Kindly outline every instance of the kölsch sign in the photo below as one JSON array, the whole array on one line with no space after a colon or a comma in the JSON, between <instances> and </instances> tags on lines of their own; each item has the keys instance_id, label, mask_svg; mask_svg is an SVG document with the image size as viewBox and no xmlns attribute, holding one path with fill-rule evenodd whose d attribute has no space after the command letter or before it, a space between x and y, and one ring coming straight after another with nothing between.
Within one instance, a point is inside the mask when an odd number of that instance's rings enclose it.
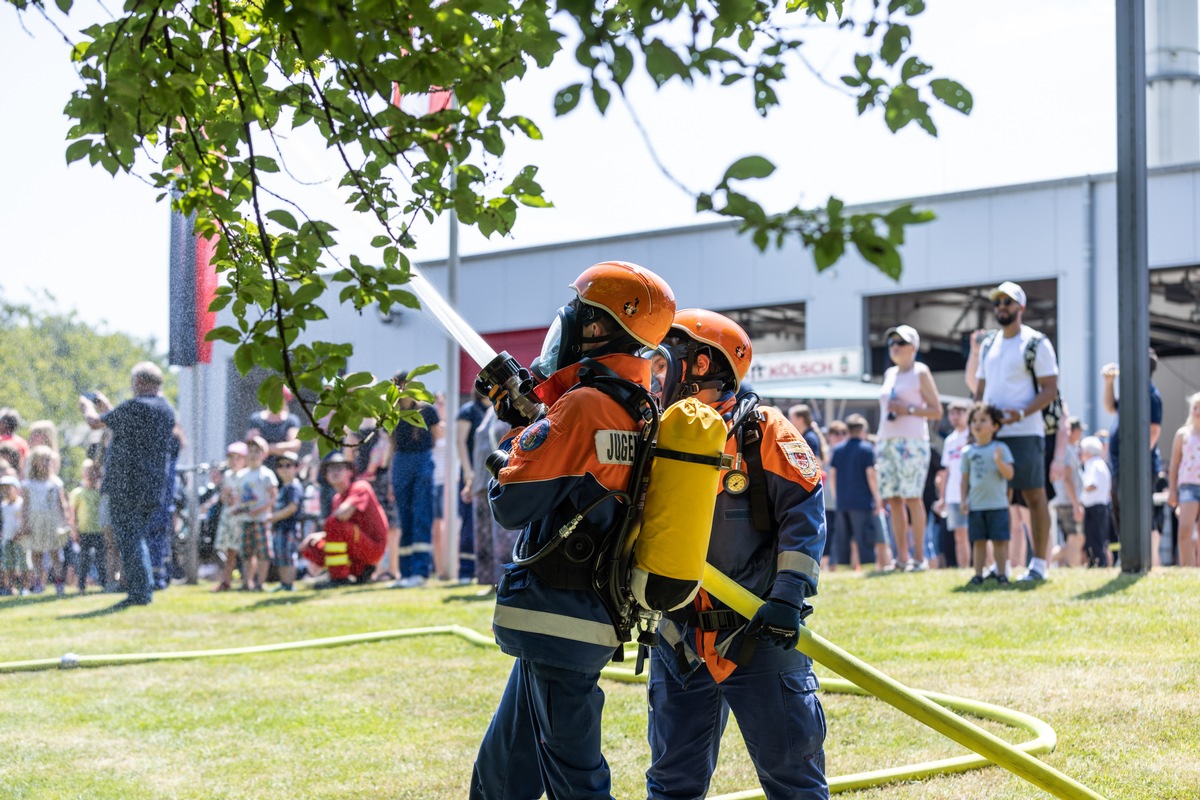
<instances>
[{"instance_id":1,"label":"k\u00f6lsch sign","mask_svg":"<svg viewBox=\"0 0 1200 800\"><path fill-rule=\"evenodd\" d=\"M837 378L859 379L862 375L862 354L860 349L835 349L792 351L755 354L747 378L755 384L777 381L791 381L808 379Z\"/></svg>"}]
</instances>

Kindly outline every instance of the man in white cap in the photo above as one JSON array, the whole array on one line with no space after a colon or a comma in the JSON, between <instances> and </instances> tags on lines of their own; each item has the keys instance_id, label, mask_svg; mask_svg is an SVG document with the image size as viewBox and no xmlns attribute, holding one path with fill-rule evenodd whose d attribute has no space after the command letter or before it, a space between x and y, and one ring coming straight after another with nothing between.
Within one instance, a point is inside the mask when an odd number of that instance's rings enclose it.
<instances>
[{"instance_id":1,"label":"man in white cap","mask_svg":"<svg viewBox=\"0 0 1200 800\"><path fill-rule=\"evenodd\" d=\"M1046 456L1045 425L1041 412L1055 400L1058 388L1058 370L1055 352L1047 336L1021 323L1027 300L1024 290L1013 281L1004 281L990 293L1000 331L982 344L974 399L994 405L1005 413L998 436L1013 451L1015 472L1008 488L1020 491L1030 513L1033 554L1027 573L1019 580L1041 581L1047 575L1050 540L1050 520L1046 484Z\"/></svg>"}]
</instances>

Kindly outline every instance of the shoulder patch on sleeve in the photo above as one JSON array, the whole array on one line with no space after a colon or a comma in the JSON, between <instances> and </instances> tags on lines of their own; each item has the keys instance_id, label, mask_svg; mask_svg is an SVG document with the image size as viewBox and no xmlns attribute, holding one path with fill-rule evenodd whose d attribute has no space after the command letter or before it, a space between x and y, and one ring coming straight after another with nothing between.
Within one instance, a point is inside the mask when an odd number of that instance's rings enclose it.
<instances>
[{"instance_id":1,"label":"shoulder patch on sleeve","mask_svg":"<svg viewBox=\"0 0 1200 800\"><path fill-rule=\"evenodd\" d=\"M816 481L819 473L818 463L807 443L802 438L794 440L776 441L787 461L806 482L811 484Z\"/></svg>"},{"instance_id":2,"label":"shoulder patch on sleeve","mask_svg":"<svg viewBox=\"0 0 1200 800\"><path fill-rule=\"evenodd\" d=\"M546 442L550 433L550 419L543 419L528 427L520 434L517 441L517 445L522 451L529 452L536 450Z\"/></svg>"}]
</instances>

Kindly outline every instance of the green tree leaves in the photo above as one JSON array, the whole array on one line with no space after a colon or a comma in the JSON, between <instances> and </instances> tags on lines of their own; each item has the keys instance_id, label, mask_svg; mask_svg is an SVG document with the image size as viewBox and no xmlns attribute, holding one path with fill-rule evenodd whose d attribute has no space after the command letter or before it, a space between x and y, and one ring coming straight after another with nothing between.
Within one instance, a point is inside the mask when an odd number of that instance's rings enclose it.
<instances>
[{"instance_id":1,"label":"green tree leaves","mask_svg":"<svg viewBox=\"0 0 1200 800\"><path fill-rule=\"evenodd\" d=\"M930 88L935 97L944 104L964 114L969 114L973 108L973 96L962 85L955 81L947 79L935 79L930 82Z\"/></svg>"},{"instance_id":2,"label":"green tree leaves","mask_svg":"<svg viewBox=\"0 0 1200 800\"><path fill-rule=\"evenodd\" d=\"M41 419L52 420L60 430L60 446L64 451L64 471L66 479L75 480L83 454L82 437L85 433L78 404L80 394L97 389L116 403L130 396L130 369L140 361L158 361L150 343L137 341L124 334L112 333L83 321L74 312L62 313L49 297L34 304L12 304L0 296L0 395L4 405L15 407L27 423ZM167 371L164 392L171 396L175 393L174 377Z\"/></svg>"},{"instance_id":3,"label":"green tree leaves","mask_svg":"<svg viewBox=\"0 0 1200 800\"><path fill-rule=\"evenodd\" d=\"M729 167L724 175L723 182L731 180L740 180L769 177L775 170L775 165L761 156L747 156L739 160Z\"/></svg>"},{"instance_id":4,"label":"green tree leaves","mask_svg":"<svg viewBox=\"0 0 1200 800\"><path fill-rule=\"evenodd\" d=\"M928 96L963 114L970 114L973 103L970 93L957 82L946 78L928 78L935 68L914 55L908 55L913 39L913 30L903 19L916 17L926 9L923 0L891 0L884 9L876 1L873 15L862 27L862 39L876 46L874 52L857 54L854 59L855 73L841 76L841 83L857 91L857 111L861 115L876 107L883 107L885 125L894 133L914 122L931 135L937 136L937 128L930 113Z\"/></svg>"},{"instance_id":5,"label":"green tree leaves","mask_svg":"<svg viewBox=\"0 0 1200 800\"><path fill-rule=\"evenodd\" d=\"M523 209L549 207L533 165L499 174L484 159L502 158L515 137L542 138L535 120L506 112L507 86L560 57L573 57L589 76L560 89L552 100L556 116L574 112L586 93L604 115L635 75L661 86L704 79L748 89L753 108L764 117L776 106L808 26L826 25L864 45L842 83L854 93L860 115L879 107L893 132L914 121L932 135L931 99L969 114L971 93L912 54L912 19L924 10L923 0L872 0L869 18L853 19L842 0L444 0L307 0L303 3L154 0L127 4L115 19L86 29L72 51L82 82L64 109L74 121L66 151L68 162L86 160L112 173L132 170L142 148L161 155L145 177L182 212L196 215L196 230L218 241L213 264L223 279L212 308L230 312L234 320L209 336L235 346L234 362L243 373L257 365L279 374L263 386L263 401L275 402L284 384L319 401L304 408L311 422L334 410L325 447L369 415L396 424L400 392L388 381L346 372L353 353L348 344L310 340L305 331L334 301L362 309L418 305L403 285L410 279L415 223L451 211L486 235L509 233ZM825 208L768 212L745 191L745 182L771 177L776 166L764 156L749 155L731 164L713 189L693 191L697 207L736 219L760 249L794 237L813 250L818 269L828 268L851 247L889 275L898 275L903 227L924 221L920 214L845 214L835 199ZM297 204L288 189L292 172L284 130L318 135L341 167L335 183L347 191L349 204L375 225L370 251L334 259L338 231ZM452 92L454 102L434 108L393 99L425 97L433 88ZM9 0L19 10L44 7L30 0ZM578 46L564 54L565 28ZM65 14L71 1L55 0Z\"/></svg>"}]
</instances>

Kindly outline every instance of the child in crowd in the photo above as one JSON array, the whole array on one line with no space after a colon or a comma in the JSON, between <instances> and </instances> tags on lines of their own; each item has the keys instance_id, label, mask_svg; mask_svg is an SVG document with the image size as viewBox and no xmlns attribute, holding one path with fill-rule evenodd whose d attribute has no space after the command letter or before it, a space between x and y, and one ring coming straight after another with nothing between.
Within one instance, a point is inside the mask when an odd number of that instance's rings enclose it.
<instances>
[{"instance_id":1,"label":"child in crowd","mask_svg":"<svg viewBox=\"0 0 1200 800\"><path fill-rule=\"evenodd\" d=\"M31 448L27 465L28 477L23 484L24 495L23 522L18 538L30 553L33 563L34 593L39 593L47 580L54 580L57 595L64 594L65 565L62 554L71 533L68 501L63 485L58 476L58 455L47 445L39 445ZM51 570L43 575L43 565L48 555Z\"/></svg>"},{"instance_id":2,"label":"child in crowd","mask_svg":"<svg viewBox=\"0 0 1200 800\"><path fill-rule=\"evenodd\" d=\"M230 590L234 573L241 555L243 534L240 515L236 512L239 503L238 492L238 477L245 467L248 448L244 442L235 442L228 445L226 452L226 467L221 481L220 498L221 510L217 525L217 531L214 542L214 548L218 554L224 556L224 562L220 579L212 591L217 592Z\"/></svg>"},{"instance_id":3,"label":"child in crowd","mask_svg":"<svg viewBox=\"0 0 1200 800\"><path fill-rule=\"evenodd\" d=\"M954 430L945 438L940 464L942 471L939 477L940 500L945 511L947 528L951 531L954 539L956 564L960 569L969 566L970 556L970 546L968 534L968 520L961 508L962 469L961 465L962 451L969 444L968 415L971 406L966 400L955 400L949 404L947 413Z\"/></svg>"},{"instance_id":4,"label":"child in crowd","mask_svg":"<svg viewBox=\"0 0 1200 800\"><path fill-rule=\"evenodd\" d=\"M996 564L1007 562L1010 531L1007 482L1014 475L1013 456L1008 446L994 438L1005 415L998 408L990 404L976 403L971 409L967 423L975 441L962 450L961 467L962 472L960 510L967 514L969 539L972 545L975 574L967 585L978 586L984 582L983 573L988 540L992 542ZM999 585L1006 585L1010 582L1002 571L997 570L994 577Z\"/></svg>"},{"instance_id":5,"label":"child in crowd","mask_svg":"<svg viewBox=\"0 0 1200 800\"><path fill-rule=\"evenodd\" d=\"M23 501L20 481L13 475L4 475L0 480L0 595L27 594L28 590L27 582L30 570L29 553L15 540L22 524L22 511Z\"/></svg>"},{"instance_id":6,"label":"child in crowd","mask_svg":"<svg viewBox=\"0 0 1200 800\"><path fill-rule=\"evenodd\" d=\"M279 488L274 510L270 518L273 549L273 561L278 571L280 583L276 590L293 592L296 573L296 563L300 533L298 525L301 505L304 497L304 489L296 477L298 465L297 454L285 451L276 455L276 472Z\"/></svg>"},{"instance_id":7,"label":"child in crowd","mask_svg":"<svg viewBox=\"0 0 1200 800\"><path fill-rule=\"evenodd\" d=\"M1168 505L1178 509L1178 519L1175 527L1179 566L1200 567L1200 540L1196 537L1197 518L1200 513L1200 391L1187 398L1190 413L1186 424L1179 429L1174 438L1169 470Z\"/></svg>"},{"instance_id":8,"label":"child in crowd","mask_svg":"<svg viewBox=\"0 0 1200 800\"><path fill-rule=\"evenodd\" d=\"M98 490L100 479L100 466L91 459L85 459L81 466L81 485L70 492L69 501L74 521L74 536L81 548L77 569L78 588L80 595L86 592L87 577L92 563L96 565L99 583L102 587L107 584L107 573L105 537L100 524L99 514L100 494Z\"/></svg>"},{"instance_id":9,"label":"child in crowd","mask_svg":"<svg viewBox=\"0 0 1200 800\"><path fill-rule=\"evenodd\" d=\"M1083 490L1081 500L1084 507L1084 548L1088 567L1109 567L1108 543L1111 520L1111 508L1110 504L1112 483L1111 473L1103 455L1104 451L1103 443L1096 437L1085 437L1080 444L1081 457L1083 465Z\"/></svg>"},{"instance_id":10,"label":"child in crowd","mask_svg":"<svg viewBox=\"0 0 1200 800\"><path fill-rule=\"evenodd\" d=\"M50 420L45 419L32 422L29 428L28 443L30 450L37 446L45 446L57 455L59 451L58 440L58 432L56 424Z\"/></svg>"},{"instance_id":11,"label":"child in crowd","mask_svg":"<svg viewBox=\"0 0 1200 800\"><path fill-rule=\"evenodd\" d=\"M243 568L243 591L262 591L270 566L272 554L269 525L278 494L278 481L273 471L263 464L269 447L261 436L253 436L246 441L247 452L246 467L238 476L239 513L242 517L243 540L242 544Z\"/></svg>"},{"instance_id":12,"label":"child in crowd","mask_svg":"<svg viewBox=\"0 0 1200 800\"><path fill-rule=\"evenodd\" d=\"M14 445L10 442L0 442L0 476L5 475L20 475L22 463L22 458L21 451Z\"/></svg>"}]
</instances>

